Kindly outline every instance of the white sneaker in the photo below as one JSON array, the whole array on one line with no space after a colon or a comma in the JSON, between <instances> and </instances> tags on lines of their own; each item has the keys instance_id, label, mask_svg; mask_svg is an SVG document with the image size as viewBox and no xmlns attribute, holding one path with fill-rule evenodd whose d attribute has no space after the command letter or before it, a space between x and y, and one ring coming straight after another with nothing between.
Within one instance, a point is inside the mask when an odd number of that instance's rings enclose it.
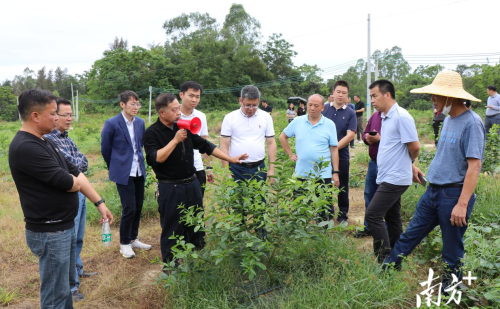
<instances>
[{"instance_id":1,"label":"white sneaker","mask_svg":"<svg viewBox=\"0 0 500 309\"><path fill-rule=\"evenodd\" d=\"M132 248L132 245L130 244L126 245L120 245L120 252L124 258L130 259L135 257L135 254Z\"/></svg>"},{"instance_id":2,"label":"white sneaker","mask_svg":"<svg viewBox=\"0 0 500 309\"><path fill-rule=\"evenodd\" d=\"M152 246L151 245L140 242L138 239L136 239L131 242L132 249L133 248L137 248L147 250L151 250Z\"/></svg>"}]
</instances>

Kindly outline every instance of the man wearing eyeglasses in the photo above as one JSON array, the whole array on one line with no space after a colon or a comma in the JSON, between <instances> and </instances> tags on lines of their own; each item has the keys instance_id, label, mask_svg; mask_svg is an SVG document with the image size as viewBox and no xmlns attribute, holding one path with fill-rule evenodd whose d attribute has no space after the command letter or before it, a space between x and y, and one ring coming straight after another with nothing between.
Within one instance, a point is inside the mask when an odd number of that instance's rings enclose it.
<instances>
[{"instance_id":1,"label":"man wearing eyeglasses","mask_svg":"<svg viewBox=\"0 0 500 309\"><path fill-rule=\"evenodd\" d=\"M116 183L122 206L122 216L120 222L120 253L127 259L135 257L134 248L150 250L151 245L140 242L137 238L144 198L144 184L146 175L143 151L143 135L145 131L145 125L144 120L136 116L141 105L138 96L135 92L128 90L119 95L122 112L106 121L101 134L101 152L109 171L109 179Z\"/></svg>"},{"instance_id":2,"label":"man wearing eyeglasses","mask_svg":"<svg viewBox=\"0 0 500 309\"><path fill-rule=\"evenodd\" d=\"M54 142L66 159L75 165L81 173L87 172L88 166L88 161L84 154L80 152L72 139L68 135L68 130L72 122L73 117L71 105L71 102L63 98L56 99L57 107L57 115L60 117L56 124L56 128L50 133L44 135L44 138L50 139ZM84 295L78 291L80 284L79 277L89 277L99 274L96 272L87 272L83 270L83 263L80 257L81 250L82 250L85 231L86 217L86 197L79 191L78 196L79 203L78 212L74 220L75 224L76 248L76 263L75 286L71 286L71 290L74 301L84 300Z\"/></svg>"},{"instance_id":3,"label":"man wearing eyeglasses","mask_svg":"<svg viewBox=\"0 0 500 309\"><path fill-rule=\"evenodd\" d=\"M241 181L248 180L254 177L261 181L265 181L268 176L274 175L274 163L276 160L276 154L277 148L275 138L275 134L272 117L267 112L258 109L260 101L260 92L258 88L252 85L247 85L241 91L241 96L239 99L240 109L227 114L224 118L221 129L221 143L220 147L223 152L231 157L233 157L244 152L250 156L240 164L229 163L229 168L233 175L234 181ZM266 175L263 171L265 168L266 144L268 150L269 168ZM228 162L223 161L223 168ZM271 178L271 184L275 180Z\"/></svg>"}]
</instances>

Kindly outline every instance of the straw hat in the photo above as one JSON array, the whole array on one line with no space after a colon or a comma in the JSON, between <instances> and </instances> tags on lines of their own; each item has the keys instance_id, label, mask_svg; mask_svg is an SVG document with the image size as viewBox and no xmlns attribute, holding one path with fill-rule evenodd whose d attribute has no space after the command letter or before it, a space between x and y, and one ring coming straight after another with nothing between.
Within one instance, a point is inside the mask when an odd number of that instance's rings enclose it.
<instances>
[{"instance_id":1,"label":"straw hat","mask_svg":"<svg viewBox=\"0 0 500 309\"><path fill-rule=\"evenodd\" d=\"M421 88L414 89L409 92L414 93L422 93L439 95L449 97L457 98L479 102L481 102L481 100L473 96L467 92L463 88L462 79L459 73L452 71L442 71L437 74L431 85L426 86Z\"/></svg>"}]
</instances>

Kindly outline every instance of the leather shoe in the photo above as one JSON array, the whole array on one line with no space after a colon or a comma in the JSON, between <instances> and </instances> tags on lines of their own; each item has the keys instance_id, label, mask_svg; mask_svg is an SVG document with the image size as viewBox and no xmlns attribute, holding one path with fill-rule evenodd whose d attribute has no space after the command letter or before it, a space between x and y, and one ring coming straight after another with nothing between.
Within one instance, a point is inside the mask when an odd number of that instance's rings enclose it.
<instances>
[{"instance_id":1,"label":"leather shoe","mask_svg":"<svg viewBox=\"0 0 500 309\"><path fill-rule=\"evenodd\" d=\"M365 229L363 230L356 231L356 233L354 235L355 238L361 238L365 237L370 236L372 235L370 231Z\"/></svg>"}]
</instances>

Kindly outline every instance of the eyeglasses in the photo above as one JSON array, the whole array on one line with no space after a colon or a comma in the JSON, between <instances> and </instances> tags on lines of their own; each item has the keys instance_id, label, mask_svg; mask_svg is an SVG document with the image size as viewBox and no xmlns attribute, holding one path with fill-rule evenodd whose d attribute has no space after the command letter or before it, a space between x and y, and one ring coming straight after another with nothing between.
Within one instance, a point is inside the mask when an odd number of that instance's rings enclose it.
<instances>
[{"instance_id":1,"label":"eyeglasses","mask_svg":"<svg viewBox=\"0 0 500 309\"><path fill-rule=\"evenodd\" d=\"M69 119L67 118L72 118L73 116L73 114L62 114L64 115L58 114L59 117Z\"/></svg>"},{"instance_id":2,"label":"eyeglasses","mask_svg":"<svg viewBox=\"0 0 500 309\"><path fill-rule=\"evenodd\" d=\"M141 104L139 103L130 103L130 107L131 105L134 109L135 107L140 108L141 106Z\"/></svg>"},{"instance_id":3,"label":"eyeglasses","mask_svg":"<svg viewBox=\"0 0 500 309\"><path fill-rule=\"evenodd\" d=\"M249 109L251 108L256 109L258 108L258 105L244 105L244 108Z\"/></svg>"}]
</instances>

